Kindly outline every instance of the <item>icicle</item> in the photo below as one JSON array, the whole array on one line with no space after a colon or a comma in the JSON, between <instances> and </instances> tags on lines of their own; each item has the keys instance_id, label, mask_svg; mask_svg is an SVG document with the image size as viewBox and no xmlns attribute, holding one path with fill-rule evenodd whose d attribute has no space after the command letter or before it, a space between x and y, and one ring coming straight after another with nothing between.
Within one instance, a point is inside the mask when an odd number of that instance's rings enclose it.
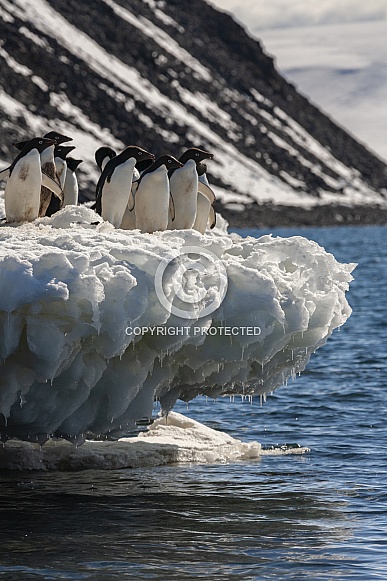
<instances>
[{"instance_id":1,"label":"icicle","mask_svg":"<svg viewBox=\"0 0 387 581\"><path fill-rule=\"evenodd\" d=\"M262 407L263 403L263 397L261 393L260 395L260 407Z\"/></svg>"}]
</instances>

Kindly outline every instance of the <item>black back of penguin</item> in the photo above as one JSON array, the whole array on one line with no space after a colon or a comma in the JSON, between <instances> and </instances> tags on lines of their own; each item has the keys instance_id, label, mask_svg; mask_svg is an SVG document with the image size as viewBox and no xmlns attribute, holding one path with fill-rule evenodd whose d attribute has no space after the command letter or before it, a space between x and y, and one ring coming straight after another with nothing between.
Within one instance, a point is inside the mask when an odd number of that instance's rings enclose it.
<instances>
[{"instance_id":1,"label":"black back of penguin","mask_svg":"<svg viewBox=\"0 0 387 581\"><path fill-rule=\"evenodd\" d=\"M117 155L115 151L110 147L106 146L103 146L96 150L95 155L95 159L96 163L102 173L102 163L104 159L108 157L110 159L111 159Z\"/></svg>"},{"instance_id":2,"label":"black back of penguin","mask_svg":"<svg viewBox=\"0 0 387 581\"><path fill-rule=\"evenodd\" d=\"M102 193L105 182L110 182L114 174L115 169L120 165L124 163L132 157L138 161L147 159L154 160L154 155L137 146L128 146L119 154L110 159L105 166L99 178L96 188L96 212L102 216Z\"/></svg>"}]
</instances>

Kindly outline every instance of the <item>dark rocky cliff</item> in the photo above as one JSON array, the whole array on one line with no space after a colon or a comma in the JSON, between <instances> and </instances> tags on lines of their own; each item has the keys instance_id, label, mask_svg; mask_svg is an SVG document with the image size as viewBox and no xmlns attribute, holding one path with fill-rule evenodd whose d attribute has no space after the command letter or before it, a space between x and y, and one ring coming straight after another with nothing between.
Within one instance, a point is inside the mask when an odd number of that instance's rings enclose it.
<instances>
[{"instance_id":1,"label":"dark rocky cliff","mask_svg":"<svg viewBox=\"0 0 387 581\"><path fill-rule=\"evenodd\" d=\"M328 195L330 203L363 206L383 204L386 191L386 165L301 95L278 72L272 59L263 52L261 45L228 15L217 10L203 0L171 0L167 2L152 0L96 0L92 2L75 0L37 0L31 3L26 0L0 0L2 24L0 84L2 91L0 156L5 163L15 155L11 143L49 127L63 126L76 132L75 143L86 162L83 167L83 192L91 197L96 174L92 164L93 148L99 144L137 143L157 154L167 151L178 155L186 145L199 145L214 151L216 158L210 169L212 183L220 188L222 203L228 207L228 214L247 206L254 213L259 203L282 203L288 192L300 196L297 204L307 207ZM95 50L81 50L77 42L85 38Z\"/></svg>"}]
</instances>

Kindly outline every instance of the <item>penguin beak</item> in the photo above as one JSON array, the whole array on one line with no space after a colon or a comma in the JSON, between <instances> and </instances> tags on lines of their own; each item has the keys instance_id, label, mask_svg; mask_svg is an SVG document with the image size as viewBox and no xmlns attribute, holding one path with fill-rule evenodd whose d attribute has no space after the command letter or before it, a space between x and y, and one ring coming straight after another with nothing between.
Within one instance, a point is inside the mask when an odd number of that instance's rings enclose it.
<instances>
[{"instance_id":1,"label":"penguin beak","mask_svg":"<svg viewBox=\"0 0 387 581\"><path fill-rule=\"evenodd\" d=\"M214 155L209 153L208 155L207 153L207 159L213 159L214 157Z\"/></svg>"}]
</instances>

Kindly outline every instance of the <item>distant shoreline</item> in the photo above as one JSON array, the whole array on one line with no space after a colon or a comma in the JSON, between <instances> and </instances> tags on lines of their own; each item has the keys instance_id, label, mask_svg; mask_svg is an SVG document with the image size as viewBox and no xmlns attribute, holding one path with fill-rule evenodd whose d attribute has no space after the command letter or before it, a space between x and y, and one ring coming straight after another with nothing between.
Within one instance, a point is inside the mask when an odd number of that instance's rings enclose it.
<instances>
[{"instance_id":1,"label":"distant shoreline","mask_svg":"<svg viewBox=\"0 0 387 581\"><path fill-rule=\"evenodd\" d=\"M269 204L259 204L253 203L240 212L228 210L222 204L217 204L216 210L227 220L232 228L253 228L323 226L356 225L387 225L387 207L382 207L375 205L369 206L321 205L306 209L298 206L288 206Z\"/></svg>"}]
</instances>

